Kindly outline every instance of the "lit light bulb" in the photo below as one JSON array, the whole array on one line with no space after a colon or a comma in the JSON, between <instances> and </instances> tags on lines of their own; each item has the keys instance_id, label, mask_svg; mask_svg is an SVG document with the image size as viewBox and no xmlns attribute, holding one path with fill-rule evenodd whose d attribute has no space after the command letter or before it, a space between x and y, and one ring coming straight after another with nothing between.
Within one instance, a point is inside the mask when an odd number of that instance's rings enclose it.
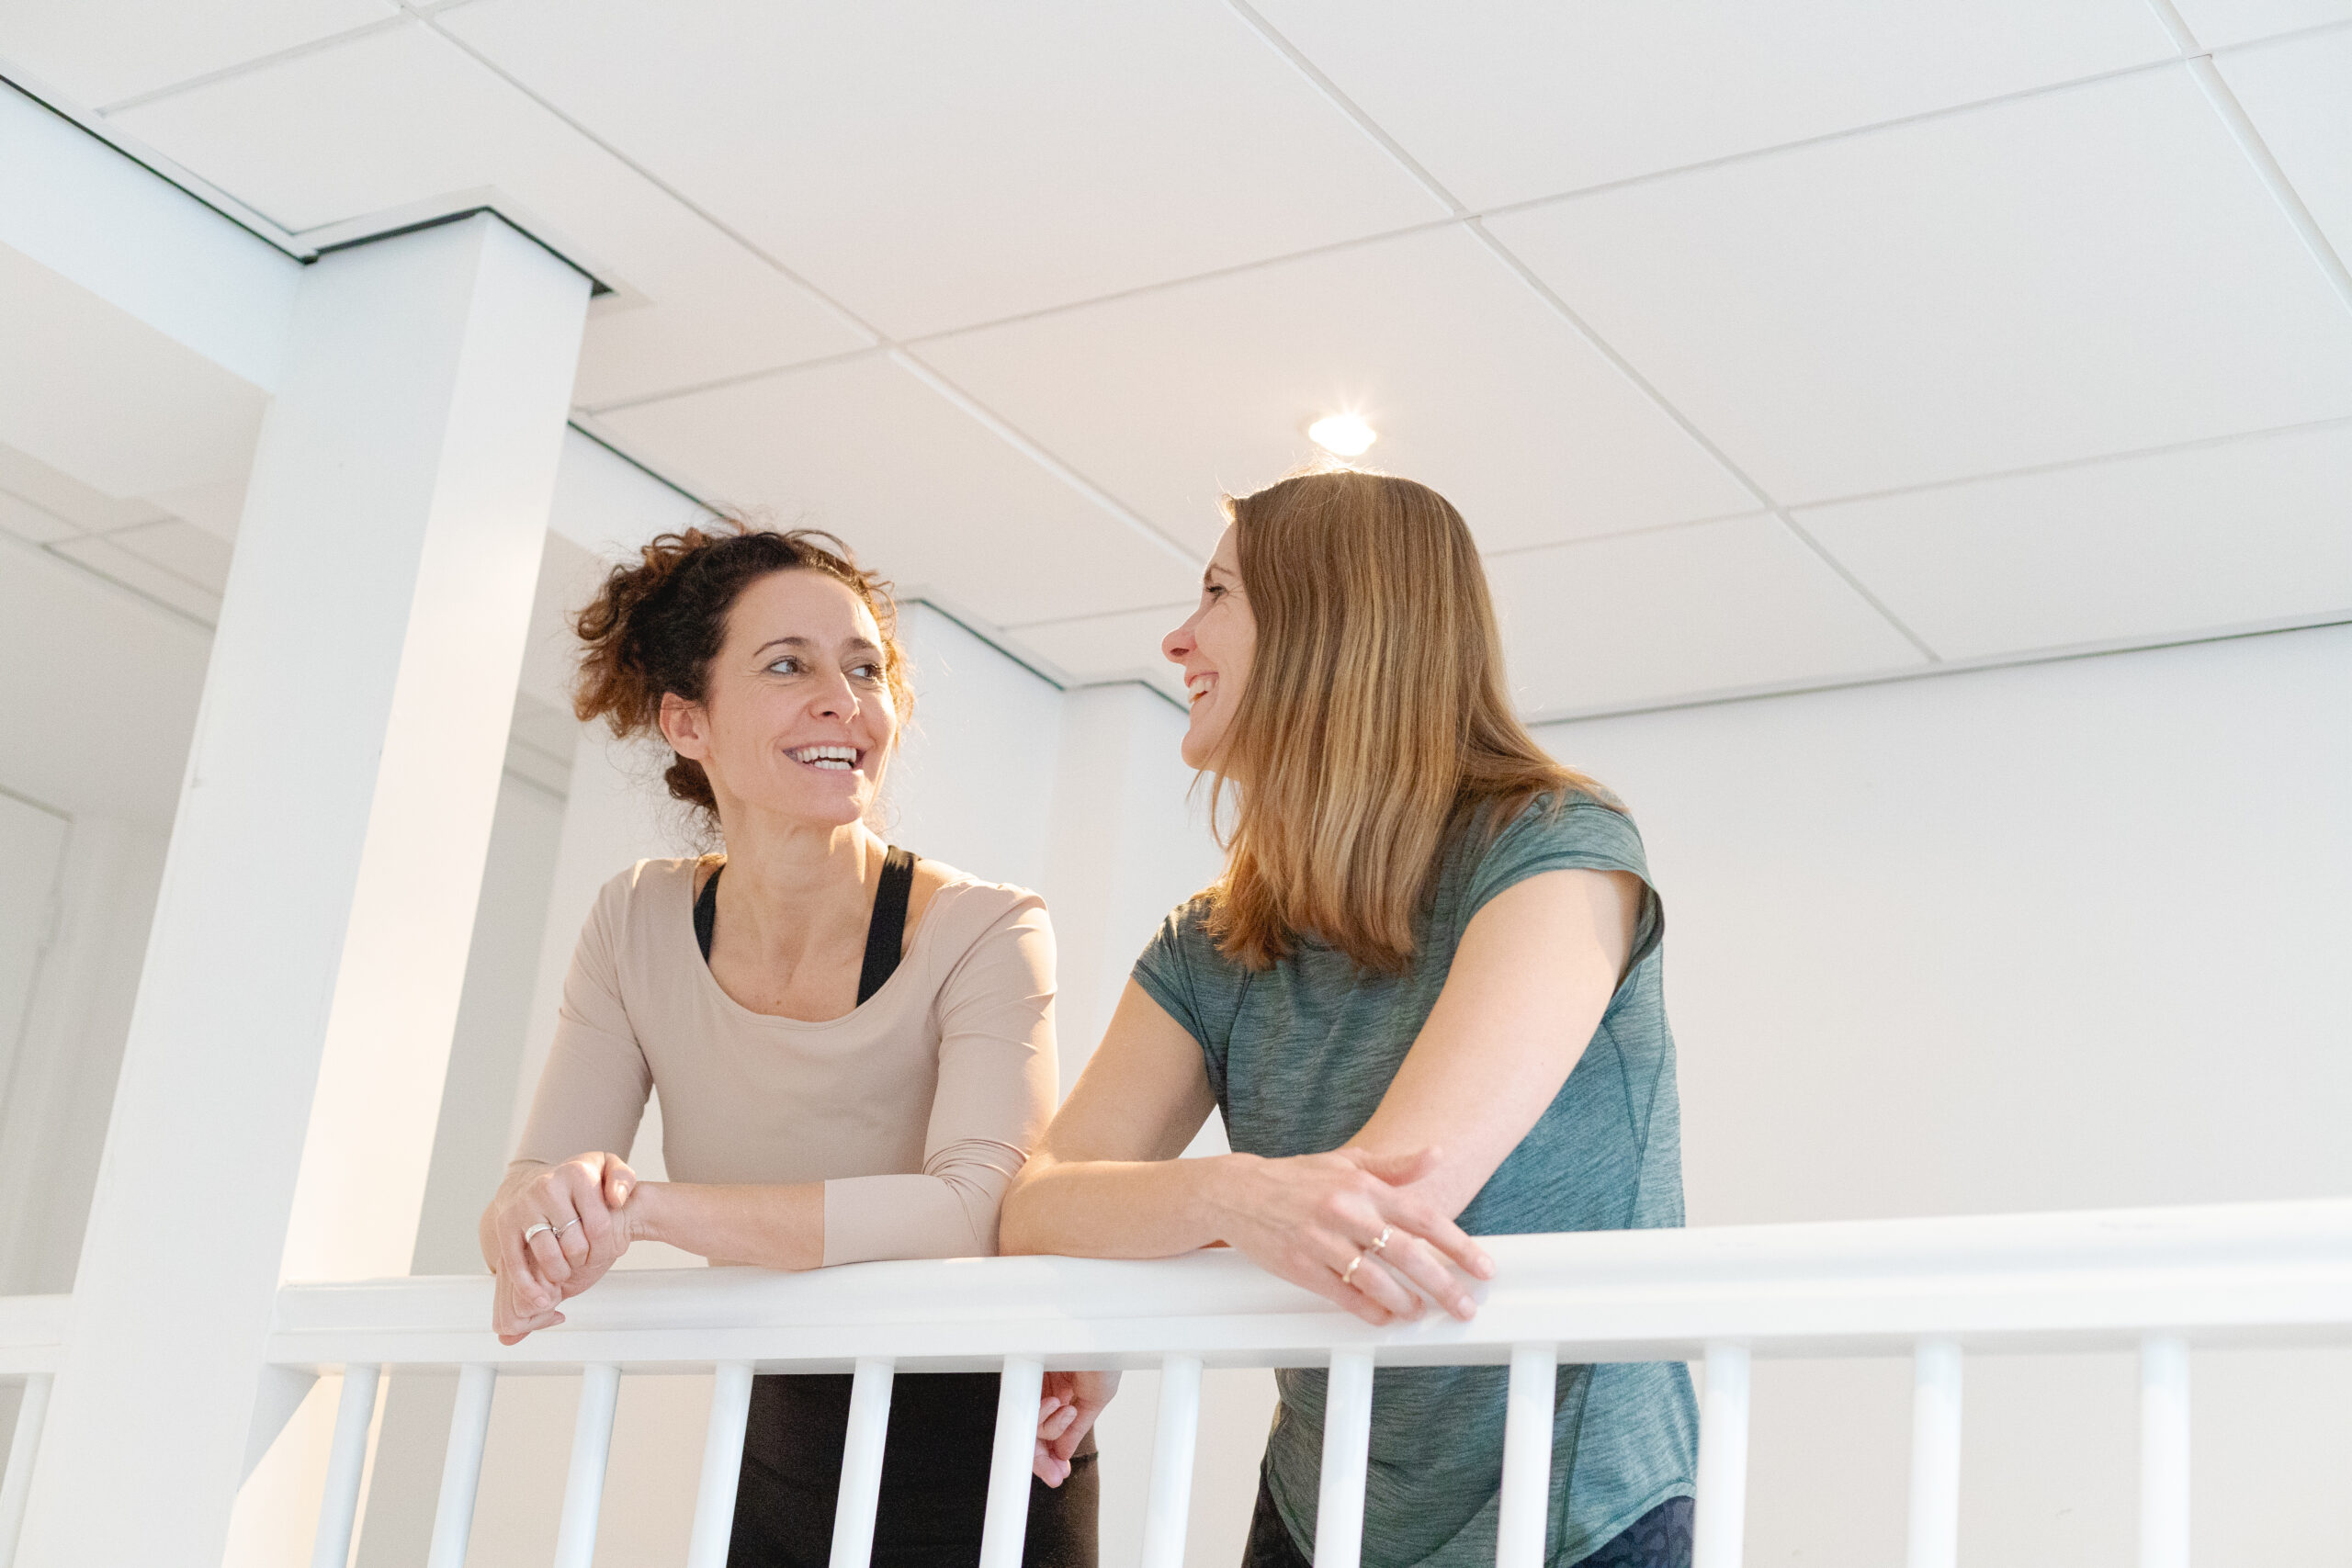
<instances>
[{"instance_id":1,"label":"lit light bulb","mask_svg":"<svg viewBox=\"0 0 2352 1568\"><path fill-rule=\"evenodd\" d=\"M1367 450L1377 440L1377 434L1363 419L1352 413L1340 413L1324 417L1308 426L1307 434L1316 444L1335 455L1343 457L1354 457Z\"/></svg>"}]
</instances>

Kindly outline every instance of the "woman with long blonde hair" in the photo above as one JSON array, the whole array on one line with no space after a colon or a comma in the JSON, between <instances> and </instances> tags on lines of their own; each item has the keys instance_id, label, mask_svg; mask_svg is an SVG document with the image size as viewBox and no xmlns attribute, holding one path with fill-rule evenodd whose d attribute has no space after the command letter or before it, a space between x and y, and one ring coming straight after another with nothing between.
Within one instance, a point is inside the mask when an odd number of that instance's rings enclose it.
<instances>
[{"instance_id":1,"label":"woman with long blonde hair","mask_svg":"<svg viewBox=\"0 0 2352 1568\"><path fill-rule=\"evenodd\" d=\"M1660 976L1661 911L1634 826L1613 795L1550 759L1511 714L1484 570L1463 518L1441 495L1404 479L1344 471L1300 475L1226 505L1230 523L1205 573L1201 605L1162 645L1184 671L1193 705L1182 753L1234 806L1220 881L1171 914L1139 959L1102 1043L1004 1201L1002 1251L1150 1258L1222 1243L1378 1325L1419 1317L1426 1301L1465 1319L1476 1310L1464 1279L1493 1276L1473 1235L1675 1225L1682 1222L1678 1097ZM1686 1369L1664 1362L1559 1369L1546 1563L1652 1568L1688 1564L1697 1421ZM1494 1561L1507 1372L1498 1367L1385 1370L1375 1381L1363 1549L1364 1568L1464 1568ZM1313 1558L1326 1373L1286 1371L1263 1463L1248 1568L1300 1568ZM1223 1113L1233 1155L1177 1160L1213 1107Z\"/></svg>"}]
</instances>

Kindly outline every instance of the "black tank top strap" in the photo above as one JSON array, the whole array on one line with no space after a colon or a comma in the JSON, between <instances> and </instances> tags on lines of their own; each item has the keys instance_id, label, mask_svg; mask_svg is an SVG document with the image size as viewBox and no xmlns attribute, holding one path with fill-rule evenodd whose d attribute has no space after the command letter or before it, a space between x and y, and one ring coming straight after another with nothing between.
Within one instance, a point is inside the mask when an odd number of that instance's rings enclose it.
<instances>
[{"instance_id":1,"label":"black tank top strap","mask_svg":"<svg viewBox=\"0 0 2352 1568\"><path fill-rule=\"evenodd\" d=\"M710 962L716 915L716 891L725 865L722 862L714 867L694 906L693 923L699 948L707 965Z\"/></svg>"},{"instance_id":2,"label":"black tank top strap","mask_svg":"<svg viewBox=\"0 0 2352 1568\"><path fill-rule=\"evenodd\" d=\"M916 859L911 852L895 845L888 850L870 921L857 999L862 1006L886 984L900 963Z\"/></svg>"},{"instance_id":3,"label":"black tank top strap","mask_svg":"<svg viewBox=\"0 0 2352 1568\"><path fill-rule=\"evenodd\" d=\"M902 848L891 845L887 852L869 923L857 1000L861 1006L888 982L900 961L917 856ZM715 865L693 908L693 922L698 946L707 965L710 959L716 919L716 891L725 864Z\"/></svg>"}]
</instances>

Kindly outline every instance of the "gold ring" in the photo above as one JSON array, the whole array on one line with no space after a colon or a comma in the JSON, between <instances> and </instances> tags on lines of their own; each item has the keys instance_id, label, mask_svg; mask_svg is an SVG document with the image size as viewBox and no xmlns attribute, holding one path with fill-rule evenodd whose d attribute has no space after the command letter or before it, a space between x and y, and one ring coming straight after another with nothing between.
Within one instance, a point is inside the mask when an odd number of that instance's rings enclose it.
<instances>
[{"instance_id":1,"label":"gold ring","mask_svg":"<svg viewBox=\"0 0 2352 1568\"><path fill-rule=\"evenodd\" d=\"M1393 1234L1393 1227L1385 1226L1379 1236L1365 1248L1366 1254L1378 1254L1388 1245Z\"/></svg>"},{"instance_id":2,"label":"gold ring","mask_svg":"<svg viewBox=\"0 0 2352 1568\"><path fill-rule=\"evenodd\" d=\"M1361 1251L1339 1275L1343 1285L1351 1285L1354 1274L1366 1259L1367 1254Z\"/></svg>"}]
</instances>

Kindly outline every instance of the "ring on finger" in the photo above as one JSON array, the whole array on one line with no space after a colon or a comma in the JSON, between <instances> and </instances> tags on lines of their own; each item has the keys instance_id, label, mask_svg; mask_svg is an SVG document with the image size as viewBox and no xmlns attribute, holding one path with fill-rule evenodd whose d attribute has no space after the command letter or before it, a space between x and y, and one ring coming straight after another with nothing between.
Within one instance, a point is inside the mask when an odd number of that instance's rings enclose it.
<instances>
[{"instance_id":1,"label":"ring on finger","mask_svg":"<svg viewBox=\"0 0 2352 1568\"><path fill-rule=\"evenodd\" d=\"M1359 1252L1340 1274L1340 1282L1344 1285L1351 1285L1354 1275L1366 1260L1368 1252Z\"/></svg>"},{"instance_id":2,"label":"ring on finger","mask_svg":"<svg viewBox=\"0 0 2352 1568\"><path fill-rule=\"evenodd\" d=\"M1393 1227L1385 1225L1380 1235L1364 1247L1364 1256L1375 1255L1383 1251L1392 1239Z\"/></svg>"},{"instance_id":3,"label":"ring on finger","mask_svg":"<svg viewBox=\"0 0 2352 1568\"><path fill-rule=\"evenodd\" d=\"M522 1243L526 1247L535 1236L542 1233L555 1234L555 1226L544 1221L526 1229L522 1235Z\"/></svg>"},{"instance_id":4,"label":"ring on finger","mask_svg":"<svg viewBox=\"0 0 2352 1568\"><path fill-rule=\"evenodd\" d=\"M560 1226L552 1227L552 1236L560 1241L561 1236L571 1228L582 1224L582 1220L577 1215Z\"/></svg>"}]
</instances>

